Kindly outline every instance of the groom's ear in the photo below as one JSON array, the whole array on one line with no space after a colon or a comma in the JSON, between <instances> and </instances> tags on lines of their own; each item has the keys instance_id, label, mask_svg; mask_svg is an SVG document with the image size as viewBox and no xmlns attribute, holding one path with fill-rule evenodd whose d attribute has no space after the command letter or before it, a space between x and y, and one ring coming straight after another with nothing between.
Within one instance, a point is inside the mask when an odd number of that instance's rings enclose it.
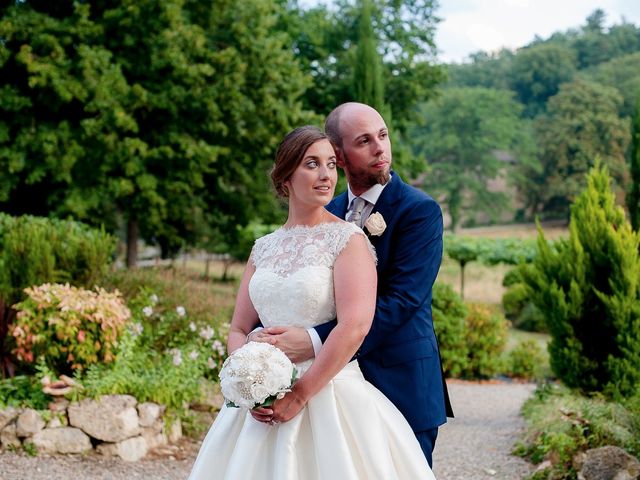
<instances>
[{"instance_id":1,"label":"groom's ear","mask_svg":"<svg viewBox=\"0 0 640 480\"><path fill-rule=\"evenodd\" d=\"M337 166L344 169L345 165L343 152L342 149L334 145L334 149L336 156L336 162Z\"/></svg>"}]
</instances>

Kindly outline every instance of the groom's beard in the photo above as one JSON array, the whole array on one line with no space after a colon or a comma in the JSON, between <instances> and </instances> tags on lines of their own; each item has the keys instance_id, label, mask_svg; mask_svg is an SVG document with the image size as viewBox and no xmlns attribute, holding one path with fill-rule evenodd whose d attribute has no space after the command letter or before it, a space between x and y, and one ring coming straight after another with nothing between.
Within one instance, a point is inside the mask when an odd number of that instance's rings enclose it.
<instances>
[{"instance_id":1,"label":"groom's beard","mask_svg":"<svg viewBox=\"0 0 640 480\"><path fill-rule=\"evenodd\" d=\"M385 185L390 179L390 161L386 168L382 170L368 170L365 168L361 168L355 167L348 157L349 156L344 155L345 166L348 173L348 181L352 188L352 189L363 190L367 190L376 184Z\"/></svg>"}]
</instances>

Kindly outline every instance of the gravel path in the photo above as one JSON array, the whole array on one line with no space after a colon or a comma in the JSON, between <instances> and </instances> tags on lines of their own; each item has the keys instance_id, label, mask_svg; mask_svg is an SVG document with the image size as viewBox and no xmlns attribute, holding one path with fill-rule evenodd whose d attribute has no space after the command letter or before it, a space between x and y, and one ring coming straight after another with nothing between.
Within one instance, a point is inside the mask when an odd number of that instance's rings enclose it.
<instances>
[{"instance_id":1,"label":"gravel path","mask_svg":"<svg viewBox=\"0 0 640 480\"><path fill-rule=\"evenodd\" d=\"M521 479L533 469L529 464L518 458L510 455L513 444L525 426L519 415L520 407L536 386L530 384L502 383L482 383L453 381L448 384L456 417L441 429L434 454L435 472L438 480L484 480L489 479L512 480ZM198 445L187 441L177 448L170 448L158 455L135 463L129 463L96 455L80 456L28 457L24 453L0 452L0 480L185 480L197 453Z\"/></svg>"}]
</instances>

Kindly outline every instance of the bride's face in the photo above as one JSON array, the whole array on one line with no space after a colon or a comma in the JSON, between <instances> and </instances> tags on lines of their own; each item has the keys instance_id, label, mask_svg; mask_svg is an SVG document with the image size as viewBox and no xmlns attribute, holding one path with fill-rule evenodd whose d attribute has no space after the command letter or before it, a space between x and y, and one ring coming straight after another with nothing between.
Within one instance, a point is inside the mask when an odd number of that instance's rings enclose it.
<instances>
[{"instance_id":1,"label":"bride's face","mask_svg":"<svg viewBox=\"0 0 640 480\"><path fill-rule=\"evenodd\" d=\"M334 150L327 138L316 142L309 147L305 153L301 162L285 184L288 188L290 202L301 202L305 204L322 206L327 204L333 197L337 180L336 158Z\"/></svg>"}]
</instances>

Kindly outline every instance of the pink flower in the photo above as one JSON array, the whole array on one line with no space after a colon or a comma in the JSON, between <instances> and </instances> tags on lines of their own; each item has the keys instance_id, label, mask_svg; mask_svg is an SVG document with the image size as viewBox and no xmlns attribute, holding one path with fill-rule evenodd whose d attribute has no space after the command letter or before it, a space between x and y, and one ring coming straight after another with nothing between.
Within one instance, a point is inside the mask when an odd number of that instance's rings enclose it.
<instances>
[{"instance_id":1,"label":"pink flower","mask_svg":"<svg viewBox=\"0 0 640 480\"><path fill-rule=\"evenodd\" d=\"M77 338L79 342L84 342L86 334L85 335L85 331L81 330L78 333Z\"/></svg>"}]
</instances>

